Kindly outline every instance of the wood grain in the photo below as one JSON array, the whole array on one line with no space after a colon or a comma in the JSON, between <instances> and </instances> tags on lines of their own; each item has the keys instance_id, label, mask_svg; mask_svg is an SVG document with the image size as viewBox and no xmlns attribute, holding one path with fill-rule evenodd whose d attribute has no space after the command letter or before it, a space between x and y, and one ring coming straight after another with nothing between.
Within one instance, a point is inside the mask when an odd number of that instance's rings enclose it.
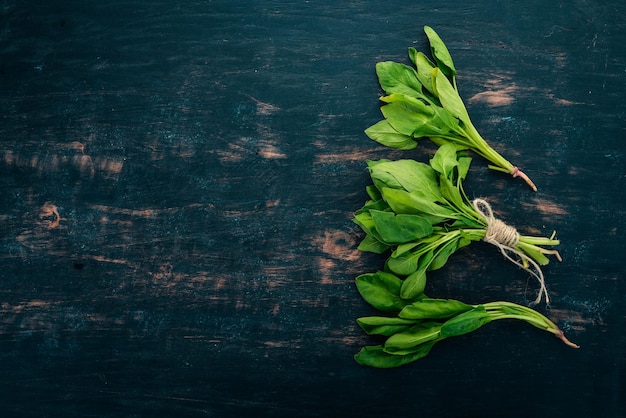
<instances>
[{"instance_id":1,"label":"wood grain","mask_svg":"<svg viewBox=\"0 0 626 418\"><path fill-rule=\"evenodd\" d=\"M623 397L625 316L619 309L626 301L623 270L626 174L624 160L624 6L615 0L594 6L585 2L481 4L391 4L376 2L155 2L33 2L6 2L0 9L0 235L2 269L0 273L0 400L7 416L408 416L420 411L430 416L526 417L540 409L545 416L622 416L626 411ZM495 148L531 174L540 191L531 195L520 182L487 170L485 162L475 158L466 189L472 196L488 198L498 216L527 233L549 235L557 229L564 263L551 263L545 271L553 306L539 307L583 347L572 351L537 330L519 324L499 323L440 347L427 358L410 367L388 371L360 368L351 357L362 346L376 342L359 331L354 319L375 312L361 300L353 284L354 276L381 269L384 257L355 250L362 235L350 217L366 201L366 159L413 158L425 161L435 150L429 143L408 154L382 148L368 140L362 131L380 118L374 63L381 60L406 61L406 47L424 48L421 25L435 26L449 46L459 72L459 86L477 126ZM458 298L471 303L503 299L525 304L534 299L535 283L486 244L478 242L456 254L446 267L430 276L428 290L433 296Z\"/></svg>"}]
</instances>

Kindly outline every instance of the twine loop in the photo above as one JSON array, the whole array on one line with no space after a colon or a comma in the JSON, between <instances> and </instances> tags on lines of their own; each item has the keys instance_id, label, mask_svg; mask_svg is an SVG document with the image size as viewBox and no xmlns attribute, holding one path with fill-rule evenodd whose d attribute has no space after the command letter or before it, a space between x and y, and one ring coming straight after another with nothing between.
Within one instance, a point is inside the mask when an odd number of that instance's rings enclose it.
<instances>
[{"instance_id":1,"label":"twine loop","mask_svg":"<svg viewBox=\"0 0 626 418\"><path fill-rule=\"evenodd\" d=\"M540 291L534 303L540 303L544 294L546 302L548 304L550 300L547 291L543 274L539 265L530 257L517 248L521 236L515 228L496 218L489 203L482 199L475 199L472 203L474 208L484 219L487 225L485 236L482 240L499 248L504 257L514 264L528 272L537 279L540 285Z\"/></svg>"},{"instance_id":2,"label":"twine loop","mask_svg":"<svg viewBox=\"0 0 626 418\"><path fill-rule=\"evenodd\" d=\"M474 207L483 217L487 224L487 230L484 239L486 241L496 245L501 244L508 247L516 247L519 242L520 235L514 227L508 225L494 216L493 211L488 202L482 199L476 199L472 202Z\"/></svg>"}]
</instances>

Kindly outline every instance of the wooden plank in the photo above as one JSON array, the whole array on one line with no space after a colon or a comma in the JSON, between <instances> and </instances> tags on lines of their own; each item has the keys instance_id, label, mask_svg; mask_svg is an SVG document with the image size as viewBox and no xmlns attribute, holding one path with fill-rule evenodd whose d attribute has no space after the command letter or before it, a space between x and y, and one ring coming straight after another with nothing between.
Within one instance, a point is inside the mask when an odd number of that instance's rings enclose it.
<instances>
[{"instance_id":1,"label":"wooden plank","mask_svg":"<svg viewBox=\"0 0 626 418\"><path fill-rule=\"evenodd\" d=\"M626 358L622 342L624 289L624 172L624 5L614 0L602 5L505 3L467 5L310 2L105 2L92 5L8 2L0 11L0 237L2 269L0 273L0 400L7 416L405 416L420 411L430 416L528 416L532 414L584 416L622 416L626 409L622 392ZM426 161L436 148L428 144L406 153L385 149L368 140L362 131L380 118L374 63L381 60L406 61L406 47L425 48L424 23L437 28L451 50L459 71L459 86L477 126L494 147L531 173L540 190L533 195L522 183L489 171L477 157L465 190L492 202L498 216L532 234L548 235L556 228L564 261L545 268L553 306L538 308L556 321L583 348L574 351L525 324L498 323L436 347L428 358L403 369L382 371L359 367L351 358L363 345L375 343L356 326L355 318L375 313L359 296L352 281L357 275L382 268L384 257L357 251L361 233L349 219L366 199L366 159L411 158ZM529 304L537 289L531 277L505 262L496 250L479 242L457 253L445 268L429 277L429 293L476 303L500 299Z\"/></svg>"}]
</instances>

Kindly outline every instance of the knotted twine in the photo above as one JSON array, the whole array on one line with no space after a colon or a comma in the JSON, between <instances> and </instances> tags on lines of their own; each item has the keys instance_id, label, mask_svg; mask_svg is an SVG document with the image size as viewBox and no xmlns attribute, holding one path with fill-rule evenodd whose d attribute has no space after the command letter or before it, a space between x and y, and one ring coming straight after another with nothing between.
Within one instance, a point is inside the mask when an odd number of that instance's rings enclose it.
<instances>
[{"instance_id":1,"label":"knotted twine","mask_svg":"<svg viewBox=\"0 0 626 418\"><path fill-rule=\"evenodd\" d=\"M472 202L474 208L484 219L487 225L487 229L483 241L487 242L499 248L504 257L517 266L528 272L540 282L540 291L534 303L536 304L541 302L542 295L545 295L546 302L548 305L550 300L547 291L543 274L539 265L531 258L516 248L519 242L520 235L515 228L496 218L489 203L482 199L476 199Z\"/></svg>"}]
</instances>

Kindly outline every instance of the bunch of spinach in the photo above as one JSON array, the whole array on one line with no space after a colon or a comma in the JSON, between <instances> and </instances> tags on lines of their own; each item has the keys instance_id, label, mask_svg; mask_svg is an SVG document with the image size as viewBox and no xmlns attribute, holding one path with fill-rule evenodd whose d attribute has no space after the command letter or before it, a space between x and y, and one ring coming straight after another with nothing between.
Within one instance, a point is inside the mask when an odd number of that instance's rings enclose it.
<instances>
[{"instance_id":1,"label":"bunch of spinach","mask_svg":"<svg viewBox=\"0 0 626 418\"><path fill-rule=\"evenodd\" d=\"M521 320L553 334L571 347L578 348L576 344L569 341L555 324L542 314L530 308L509 302L499 301L475 305L471 305L452 299L430 299L423 293L425 279L420 280L420 292L409 300L399 295L404 281L390 273L384 272L365 274L357 277L357 287L364 299L374 307L385 312L396 313L396 317L374 316L360 318L356 321L367 334L387 337L382 345L364 347L354 356L358 364L380 368L389 368L401 366L425 357L436 343L445 339L469 333L494 320L507 319Z\"/></svg>"},{"instance_id":2,"label":"bunch of spinach","mask_svg":"<svg viewBox=\"0 0 626 418\"><path fill-rule=\"evenodd\" d=\"M457 72L446 45L432 28L425 26L424 31L429 39L432 61L423 53L409 47L409 57L414 67L390 61L376 63L376 70L380 84L386 95L379 99L385 103L380 109L385 119L366 129L365 133L372 139L386 146L398 149L412 149L416 147L418 138L428 137L437 145L451 143L459 150L472 150L490 162L489 168L523 178L534 191L538 190L528 176L493 149L482 137L474 126L457 89L456 78Z\"/></svg>"},{"instance_id":3,"label":"bunch of spinach","mask_svg":"<svg viewBox=\"0 0 626 418\"><path fill-rule=\"evenodd\" d=\"M549 237L526 236L518 234L515 241L503 244L497 239L487 239L493 219L486 215L483 209L477 202L487 203L478 199L471 203L462 186L472 159L449 143L441 146L430 160L430 165L411 160L383 160L367 162L372 180L374 184L365 188L370 198L355 214L353 220L366 234L358 249L381 254L390 251L385 267L387 271L404 278L399 294L404 299L410 300L421 294L421 283L425 280L426 272L442 268L452 254L473 241L486 240L498 246L507 259L528 271L539 280L541 287L536 303L540 301L543 294L549 302L540 266L549 263L548 255L553 254L560 260L559 252L541 247L559 245L559 240Z\"/></svg>"}]
</instances>

